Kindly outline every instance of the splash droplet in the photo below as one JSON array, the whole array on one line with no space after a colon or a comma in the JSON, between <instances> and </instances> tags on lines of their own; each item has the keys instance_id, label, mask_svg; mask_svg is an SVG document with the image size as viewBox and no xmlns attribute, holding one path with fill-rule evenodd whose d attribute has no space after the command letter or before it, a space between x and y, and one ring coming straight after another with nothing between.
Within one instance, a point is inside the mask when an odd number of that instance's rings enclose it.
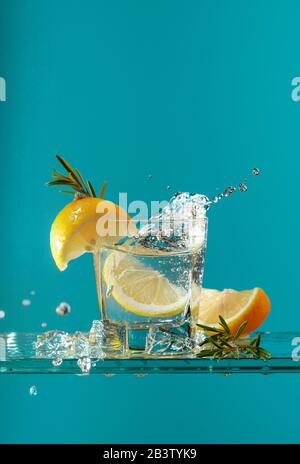
<instances>
[{"instance_id":1,"label":"splash droplet","mask_svg":"<svg viewBox=\"0 0 300 464\"><path fill-rule=\"evenodd\" d=\"M260 169L258 168L254 168L252 169L252 173L254 176L258 176L260 173Z\"/></svg>"},{"instance_id":2,"label":"splash droplet","mask_svg":"<svg viewBox=\"0 0 300 464\"><path fill-rule=\"evenodd\" d=\"M245 182L241 182L243 183L240 183L238 187L239 189L239 191L244 192L246 192L248 188Z\"/></svg>"},{"instance_id":3,"label":"splash droplet","mask_svg":"<svg viewBox=\"0 0 300 464\"><path fill-rule=\"evenodd\" d=\"M151 179L152 179L153 175L152 177L152 174L148 174L148 178Z\"/></svg>"},{"instance_id":4,"label":"splash droplet","mask_svg":"<svg viewBox=\"0 0 300 464\"><path fill-rule=\"evenodd\" d=\"M25 306L30 306L31 304L31 300L29 299L23 299L22 302L22 306L23 306L27 307Z\"/></svg>"},{"instance_id":5,"label":"splash droplet","mask_svg":"<svg viewBox=\"0 0 300 464\"><path fill-rule=\"evenodd\" d=\"M46 328L47 327L47 323L46 322L42 322L41 325L42 328Z\"/></svg>"},{"instance_id":6,"label":"splash droplet","mask_svg":"<svg viewBox=\"0 0 300 464\"><path fill-rule=\"evenodd\" d=\"M236 187L232 186L230 186L226 188L224 192L224 196L227 197L231 195L236 191Z\"/></svg>"},{"instance_id":7,"label":"splash droplet","mask_svg":"<svg viewBox=\"0 0 300 464\"><path fill-rule=\"evenodd\" d=\"M78 366L81 370L83 374L88 374L91 368L91 359L87 357L82 357L78 359L77 364Z\"/></svg>"},{"instance_id":8,"label":"splash droplet","mask_svg":"<svg viewBox=\"0 0 300 464\"><path fill-rule=\"evenodd\" d=\"M30 293L30 295L35 296L36 295L36 291L35 290L31 290Z\"/></svg>"},{"instance_id":9,"label":"splash droplet","mask_svg":"<svg viewBox=\"0 0 300 464\"><path fill-rule=\"evenodd\" d=\"M5 311L1 310L0 311L0 319L6 318L5 317Z\"/></svg>"},{"instance_id":10,"label":"splash droplet","mask_svg":"<svg viewBox=\"0 0 300 464\"><path fill-rule=\"evenodd\" d=\"M54 367L57 367L61 365L63 361L62 358L58 358L60 357L53 359L52 364Z\"/></svg>"},{"instance_id":11,"label":"splash droplet","mask_svg":"<svg viewBox=\"0 0 300 464\"><path fill-rule=\"evenodd\" d=\"M166 187L167 190L170 190L171 188L170 184L169 186L168 184Z\"/></svg>"},{"instance_id":12,"label":"splash droplet","mask_svg":"<svg viewBox=\"0 0 300 464\"><path fill-rule=\"evenodd\" d=\"M61 302L56 308L56 313L60 316L64 316L68 315L71 311L71 307L68 303L64 302Z\"/></svg>"},{"instance_id":13,"label":"splash droplet","mask_svg":"<svg viewBox=\"0 0 300 464\"><path fill-rule=\"evenodd\" d=\"M37 387L34 385L32 385L29 390L29 394L32 396L37 396Z\"/></svg>"}]
</instances>

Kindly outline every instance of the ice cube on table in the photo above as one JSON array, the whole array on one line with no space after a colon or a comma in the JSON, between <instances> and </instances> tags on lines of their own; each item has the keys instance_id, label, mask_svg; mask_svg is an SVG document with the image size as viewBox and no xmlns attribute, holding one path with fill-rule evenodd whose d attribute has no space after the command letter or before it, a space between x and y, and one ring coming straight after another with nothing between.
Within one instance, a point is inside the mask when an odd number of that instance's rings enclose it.
<instances>
[{"instance_id":1,"label":"ice cube on table","mask_svg":"<svg viewBox=\"0 0 300 464\"><path fill-rule=\"evenodd\" d=\"M72 335L66 332L57 330L55 331L49 331L42 334L37 337L36 346L36 356L42 358L67 358L72 356L73 352L73 342Z\"/></svg>"},{"instance_id":2,"label":"ice cube on table","mask_svg":"<svg viewBox=\"0 0 300 464\"><path fill-rule=\"evenodd\" d=\"M151 327L149 330L146 341L146 346L145 350L147 354L168 355L193 354L195 345L193 339L185 335L180 329L175 328L169 329L165 329L161 327Z\"/></svg>"}]
</instances>

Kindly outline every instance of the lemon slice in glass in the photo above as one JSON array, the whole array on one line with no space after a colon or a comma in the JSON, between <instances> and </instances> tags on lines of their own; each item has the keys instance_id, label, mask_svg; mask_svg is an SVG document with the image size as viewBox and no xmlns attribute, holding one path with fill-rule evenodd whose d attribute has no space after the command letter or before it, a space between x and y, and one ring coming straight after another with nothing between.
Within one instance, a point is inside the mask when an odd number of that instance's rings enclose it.
<instances>
[{"instance_id":1,"label":"lemon slice in glass","mask_svg":"<svg viewBox=\"0 0 300 464\"><path fill-rule=\"evenodd\" d=\"M189 295L184 289L173 284L159 272L147 266L131 255L121 252L112 252L107 258L104 264L103 271L103 276L107 286L111 289L112 295L122 308L135 314L146 317L166 317L175 315L183 311L186 305L189 301Z\"/></svg>"}]
</instances>

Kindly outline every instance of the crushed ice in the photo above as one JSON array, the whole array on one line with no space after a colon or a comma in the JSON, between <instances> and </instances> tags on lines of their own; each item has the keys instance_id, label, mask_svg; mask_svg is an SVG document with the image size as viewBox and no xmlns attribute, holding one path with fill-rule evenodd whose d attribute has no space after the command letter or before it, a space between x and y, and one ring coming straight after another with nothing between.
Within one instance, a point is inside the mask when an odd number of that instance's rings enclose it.
<instances>
[{"instance_id":1,"label":"crushed ice","mask_svg":"<svg viewBox=\"0 0 300 464\"><path fill-rule=\"evenodd\" d=\"M147 336L146 342L146 346L145 350L147 354L154 354L167 355L176 353L177 354L193 354L195 347L195 342L193 338L187 337L185 333L179 328L176 329L166 330L161 327L151 327Z\"/></svg>"}]
</instances>

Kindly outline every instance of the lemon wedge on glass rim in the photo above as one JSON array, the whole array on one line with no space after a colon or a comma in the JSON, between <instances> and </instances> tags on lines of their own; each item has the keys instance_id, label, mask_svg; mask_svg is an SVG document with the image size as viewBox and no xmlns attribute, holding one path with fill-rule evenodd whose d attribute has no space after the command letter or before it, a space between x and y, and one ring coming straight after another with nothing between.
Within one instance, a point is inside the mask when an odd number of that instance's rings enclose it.
<instances>
[{"instance_id":1,"label":"lemon wedge on glass rim","mask_svg":"<svg viewBox=\"0 0 300 464\"><path fill-rule=\"evenodd\" d=\"M125 224L129 224L130 219L125 210L112 202L98 198L92 197L83 197L74 200L68 204L59 212L52 225L50 233L50 244L52 255L58 268L62 271L66 269L69 262L87 252L94 252L101 246L109 246L115 243L124 235L121 228ZM107 236L101 236L97 230L97 224L99 219L103 218L104 213L107 224L111 221L114 227ZM131 222L130 227L136 227Z\"/></svg>"}]
</instances>

